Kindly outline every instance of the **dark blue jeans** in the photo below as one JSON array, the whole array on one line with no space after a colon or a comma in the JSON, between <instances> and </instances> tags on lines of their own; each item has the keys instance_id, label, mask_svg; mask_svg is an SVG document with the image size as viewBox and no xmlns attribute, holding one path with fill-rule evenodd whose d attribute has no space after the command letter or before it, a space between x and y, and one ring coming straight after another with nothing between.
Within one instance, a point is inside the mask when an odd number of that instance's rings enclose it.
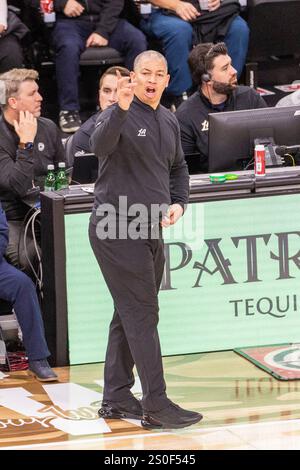
<instances>
[{"instance_id":1,"label":"dark blue jeans","mask_svg":"<svg viewBox=\"0 0 300 470\"><path fill-rule=\"evenodd\" d=\"M44 328L37 296L34 284L29 277L9 264L4 259L0 263L0 298L9 302L12 304L23 335L23 341L29 360L37 360L47 358L50 354L46 342L44 332Z\"/></svg>"},{"instance_id":2,"label":"dark blue jeans","mask_svg":"<svg viewBox=\"0 0 300 470\"><path fill-rule=\"evenodd\" d=\"M148 20L142 20L141 27L144 32L150 36L155 37L162 41L165 55L168 63L171 80L167 90L170 94L178 96L188 89L192 86L192 81L189 68L187 61L189 53L192 47L193 33L193 29L190 23L172 15L165 15L159 10L155 10L150 16ZM240 76L244 66L248 49L249 35L249 29L245 21L241 17L237 16L231 23L224 40L227 46L229 55L232 59L232 63Z\"/></svg>"},{"instance_id":3,"label":"dark blue jeans","mask_svg":"<svg viewBox=\"0 0 300 470\"><path fill-rule=\"evenodd\" d=\"M86 40L94 31L95 25L87 21L68 19L58 19L52 33L52 40L56 55L55 59L56 67L56 75L60 110L68 110L70 111L79 110L79 93L78 89L79 65L80 55L85 49ZM109 39L108 47L109 46L117 50L125 57L125 67L132 69L134 60L137 55L147 49L147 41L143 33L125 20L120 19Z\"/></svg>"}]
</instances>

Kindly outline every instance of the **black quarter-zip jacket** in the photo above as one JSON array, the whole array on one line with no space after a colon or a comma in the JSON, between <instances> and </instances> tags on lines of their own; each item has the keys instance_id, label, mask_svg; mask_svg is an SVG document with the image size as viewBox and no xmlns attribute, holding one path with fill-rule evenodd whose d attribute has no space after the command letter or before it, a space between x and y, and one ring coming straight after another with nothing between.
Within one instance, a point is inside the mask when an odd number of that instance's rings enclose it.
<instances>
[{"instance_id":1,"label":"black quarter-zip jacket","mask_svg":"<svg viewBox=\"0 0 300 470\"><path fill-rule=\"evenodd\" d=\"M8 220L23 220L28 211L28 207L22 200L28 191L35 185L43 189L44 179L47 172L47 165L65 161L65 154L61 139L60 131L54 123L48 119L40 117L37 120L37 133L34 140L34 147L30 150L23 150L18 148L19 139L13 127L5 121L2 115L0 118L0 199Z\"/></svg>"},{"instance_id":2,"label":"black quarter-zip jacket","mask_svg":"<svg viewBox=\"0 0 300 470\"><path fill-rule=\"evenodd\" d=\"M188 171L180 141L180 131L178 122L174 115L161 105L155 110L135 97L128 111L122 110L117 104L110 107L100 114L94 131L91 137L91 148L99 159L99 176L95 184L95 208L102 204L109 203L118 211L119 203L119 196L127 196L128 207L136 203L145 205L150 212L152 204L170 204L178 203L183 207L188 203L189 193L189 178ZM93 216L92 220L95 224L96 220Z\"/></svg>"}]
</instances>

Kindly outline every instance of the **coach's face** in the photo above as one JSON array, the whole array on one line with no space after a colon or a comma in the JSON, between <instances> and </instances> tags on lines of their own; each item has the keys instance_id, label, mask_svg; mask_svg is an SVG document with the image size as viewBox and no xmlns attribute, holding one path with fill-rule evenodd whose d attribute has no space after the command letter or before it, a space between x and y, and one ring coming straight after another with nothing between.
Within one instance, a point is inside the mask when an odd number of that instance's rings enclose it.
<instances>
[{"instance_id":1,"label":"coach's face","mask_svg":"<svg viewBox=\"0 0 300 470\"><path fill-rule=\"evenodd\" d=\"M165 61L154 56L150 57L141 58L133 72L131 72L131 77L136 83L135 94L141 101L155 109L156 109L160 101L163 92L168 85L170 77L168 73Z\"/></svg>"}]
</instances>

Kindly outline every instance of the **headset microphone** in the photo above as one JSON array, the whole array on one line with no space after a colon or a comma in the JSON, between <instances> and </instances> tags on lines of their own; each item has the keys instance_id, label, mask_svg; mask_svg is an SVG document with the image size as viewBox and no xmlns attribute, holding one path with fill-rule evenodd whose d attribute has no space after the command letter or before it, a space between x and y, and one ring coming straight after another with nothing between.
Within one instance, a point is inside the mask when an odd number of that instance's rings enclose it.
<instances>
[{"instance_id":1,"label":"headset microphone","mask_svg":"<svg viewBox=\"0 0 300 470\"><path fill-rule=\"evenodd\" d=\"M210 80L211 82L211 75L208 73L204 73L201 78L203 82L208 83Z\"/></svg>"}]
</instances>

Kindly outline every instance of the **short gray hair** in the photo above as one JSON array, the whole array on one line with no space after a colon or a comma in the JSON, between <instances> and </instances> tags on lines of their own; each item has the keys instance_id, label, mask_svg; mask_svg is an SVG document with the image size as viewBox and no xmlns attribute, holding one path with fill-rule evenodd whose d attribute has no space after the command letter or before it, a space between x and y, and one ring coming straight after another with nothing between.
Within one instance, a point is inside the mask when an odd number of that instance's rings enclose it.
<instances>
[{"instance_id":1,"label":"short gray hair","mask_svg":"<svg viewBox=\"0 0 300 470\"><path fill-rule=\"evenodd\" d=\"M135 59L133 66L133 70L135 71L138 67L142 59L149 59L153 58L157 60L163 61L167 71L168 69L168 64L166 59L163 54L162 54L157 51L152 50L148 50L139 54Z\"/></svg>"}]
</instances>

